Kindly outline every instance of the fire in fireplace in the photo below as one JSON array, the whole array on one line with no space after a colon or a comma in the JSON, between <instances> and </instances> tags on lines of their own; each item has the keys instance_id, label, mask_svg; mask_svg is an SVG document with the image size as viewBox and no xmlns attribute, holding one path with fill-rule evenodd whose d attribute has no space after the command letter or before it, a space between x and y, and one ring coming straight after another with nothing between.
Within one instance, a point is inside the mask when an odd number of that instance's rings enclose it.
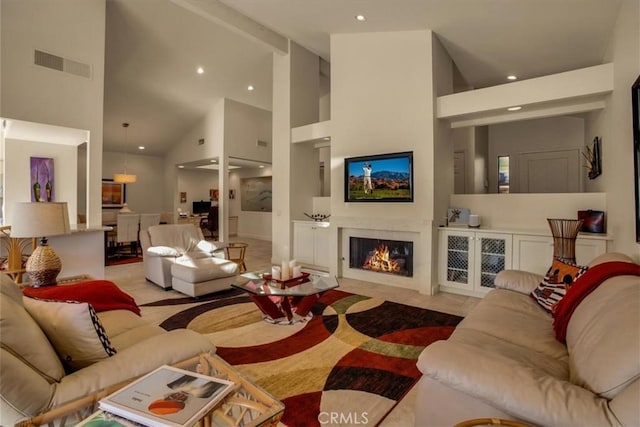
<instances>
[{"instance_id":1,"label":"fire in fireplace","mask_svg":"<svg viewBox=\"0 0 640 427\"><path fill-rule=\"evenodd\" d=\"M351 236L350 238L349 267L353 268L410 277L413 277L413 242L355 237Z\"/></svg>"}]
</instances>

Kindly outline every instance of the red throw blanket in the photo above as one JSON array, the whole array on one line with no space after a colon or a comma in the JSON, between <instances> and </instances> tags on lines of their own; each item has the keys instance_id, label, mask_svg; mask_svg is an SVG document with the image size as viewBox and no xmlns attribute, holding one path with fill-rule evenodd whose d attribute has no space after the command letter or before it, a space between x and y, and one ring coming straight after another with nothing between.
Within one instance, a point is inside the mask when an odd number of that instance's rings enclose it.
<instances>
[{"instance_id":1,"label":"red throw blanket","mask_svg":"<svg viewBox=\"0 0 640 427\"><path fill-rule=\"evenodd\" d=\"M91 304L96 312L121 309L127 310L131 311L140 316L141 314L140 310L133 298L118 288L113 282L105 280L90 280L81 283L65 285L38 287L40 288L27 287L23 289L23 295L30 297L59 301L74 301L85 302Z\"/></svg>"},{"instance_id":2,"label":"red throw blanket","mask_svg":"<svg viewBox=\"0 0 640 427\"><path fill-rule=\"evenodd\" d=\"M633 275L640 276L640 265L628 262L612 261L614 262L606 262L589 268L584 274L579 277L567 291L565 296L557 303L554 313L554 322L553 324L556 337L560 342L565 342L568 323L574 311L580 303L585 298L603 282L612 277L622 275Z\"/></svg>"}]
</instances>

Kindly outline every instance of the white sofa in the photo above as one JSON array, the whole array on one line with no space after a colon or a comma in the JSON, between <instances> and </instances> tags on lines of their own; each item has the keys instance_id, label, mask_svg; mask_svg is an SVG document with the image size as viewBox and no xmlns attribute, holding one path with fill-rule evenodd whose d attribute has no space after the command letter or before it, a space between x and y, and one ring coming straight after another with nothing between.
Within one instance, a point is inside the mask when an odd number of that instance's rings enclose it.
<instances>
[{"instance_id":1,"label":"white sofa","mask_svg":"<svg viewBox=\"0 0 640 427\"><path fill-rule=\"evenodd\" d=\"M225 257L224 246L218 243L205 240L201 229L192 224L168 224L152 226L140 232L140 241L142 246L144 270L146 279L163 288L171 288L173 283L172 266L176 263L193 264L193 260L215 257L223 261ZM224 277L236 275L234 273L230 273ZM181 278L187 277L181 274ZM218 262L217 264L226 264Z\"/></svg>"},{"instance_id":2,"label":"white sofa","mask_svg":"<svg viewBox=\"0 0 640 427\"><path fill-rule=\"evenodd\" d=\"M543 278L539 275L511 270L500 273L495 282L497 289L491 291L462 321L448 340L438 341L425 348L416 364L423 374L417 386L416 426L451 426L466 420L481 418L504 418L541 426L640 426L640 277L632 275L611 277L602 283L577 306L567 325L566 344L555 339L552 315L541 308L529 294ZM606 261L633 261L623 254L604 254L591 261L590 267Z\"/></svg>"},{"instance_id":3,"label":"white sofa","mask_svg":"<svg viewBox=\"0 0 640 427\"><path fill-rule=\"evenodd\" d=\"M79 303L37 301L23 296L20 288L4 274L0 274L0 426L11 426L21 419L35 416L103 389L147 373L164 364L174 364L205 352L215 352L215 347L206 337L191 330L179 329L168 332L158 326L148 324L131 311L121 309L104 311L96 313L111 345L118 352L109 357L103 353L97 361L83 361L84 366L72 371L68 365L69 357L65 357L65 365L60 359L63 349L60 344L60 337L54 338L43 322L43 312L49 311L59 323L65 314L69 323L65 330L71 341L62 343L68 348L85 351L96 346L104 345L103 340L96 337L96 329L82 329L79 324L88 324L86 316L81 318L78 310L84 307ZM29 304L36 304L39 324L31 314L34 306ZM91 330L95 338L89 341ZM43 309L48 303L52 309ZM63 305L70 305L68 311Z\"/></svg>"}]
</instances>

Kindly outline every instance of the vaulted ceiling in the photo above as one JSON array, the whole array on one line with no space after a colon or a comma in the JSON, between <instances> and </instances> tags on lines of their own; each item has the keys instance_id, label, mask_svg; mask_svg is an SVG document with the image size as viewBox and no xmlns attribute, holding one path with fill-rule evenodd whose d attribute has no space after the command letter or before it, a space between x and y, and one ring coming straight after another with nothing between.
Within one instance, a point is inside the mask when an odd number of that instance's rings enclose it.
<instances>
[{"instance_id":1,"label":"vaulted ceiling","mask_svg":"<svg viewBox=\"0 0 640 427\"><path fill-rule=\"evenodd\" d=\"M220 20L211 20L193 10L214 6L231 8L268 29L293 40L330 62L330 34L432 29L441 41L467 82L474 87L484 87L505 83L507 74L516 74L520 80L585 67L602 63L622 0L270 0L107 0L104 146L107 151L131 151L141 144L147 147L144 154L161 155L199 121L218 98L226 97L264 109L271 110L272 84L272 47L231 29ZM122 122L130 122L126 146ZM367 19L361 22L354 19L359 13ZM201 74L195 72L199 66L205 71Z\"/></svg>"}]
</instances>

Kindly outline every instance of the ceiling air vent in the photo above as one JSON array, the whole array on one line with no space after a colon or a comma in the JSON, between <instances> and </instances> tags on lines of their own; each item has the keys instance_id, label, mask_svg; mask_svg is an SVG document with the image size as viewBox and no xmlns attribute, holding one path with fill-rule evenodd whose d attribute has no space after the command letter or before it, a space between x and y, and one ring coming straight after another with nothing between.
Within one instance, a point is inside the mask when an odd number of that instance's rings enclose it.
<instances>
[{"instance_id":1,"label":"ceiling air vent","mask_svg":"<svg viewBox=\"0 0 640 427\"><path fill-rule=\"evenodd\" d=\"M267 141L257 140L256 145L259 147L268 147L268 143Z\"/></svg>"},{"instance_id":2,"label":"ceiling air vent","mask_svg":"<svg viewBox=\"0 0 640 427\"><path fill-rule=\"evenodd\" d=\"M35 50L34 55L34 64L55 70L64 72L78 76L87 78L91 78L91 67L90 65L67 59L62 57L38 50Z\"/></svg>"}]
</instances>

